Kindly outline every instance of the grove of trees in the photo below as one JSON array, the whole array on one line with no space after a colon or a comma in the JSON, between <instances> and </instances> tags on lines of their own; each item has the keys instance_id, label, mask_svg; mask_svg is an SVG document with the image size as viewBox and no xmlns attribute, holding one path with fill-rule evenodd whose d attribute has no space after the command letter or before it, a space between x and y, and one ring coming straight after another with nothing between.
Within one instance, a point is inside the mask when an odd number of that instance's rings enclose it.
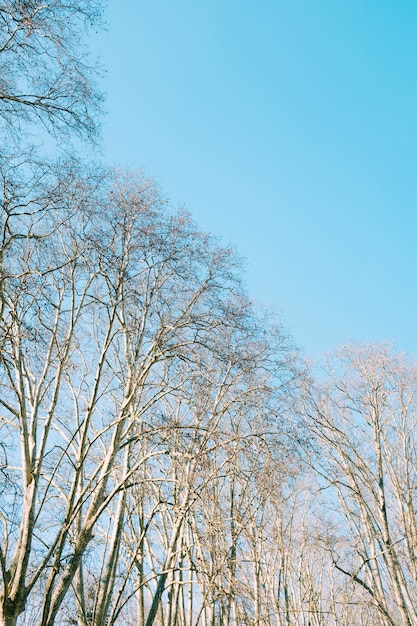
<instances>
[{"instance_id":1,"label":"grove of trees","mask_svg":"<svg viewBox=\"0 0 417 626\"><path fill-rule=\"evenodd\" d=\"M95 70L82 45L83 28L100 25L102 3L79 0L8 0L0 3L0 125L3 139L0 157L1 207L0 242L0 626L399 626L417 626L417 366L388 345L350 345L336 351L319 371L306 367L290 338L271 313L252 304L244 288L239 256L196 227L189 214L172 208L155 182L142 174L89 164L62 152L59 160L48 159L30 140L38 124L61 145L75 136L97 140L97 114L101 98L94 85Z\"/></svg>"}]
</instances>

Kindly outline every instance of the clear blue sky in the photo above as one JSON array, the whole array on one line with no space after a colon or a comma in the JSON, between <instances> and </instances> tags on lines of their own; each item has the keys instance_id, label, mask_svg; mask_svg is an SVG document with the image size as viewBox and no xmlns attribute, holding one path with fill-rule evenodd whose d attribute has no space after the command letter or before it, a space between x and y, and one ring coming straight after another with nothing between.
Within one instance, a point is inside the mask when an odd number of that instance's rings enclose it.
<instances>
[{"instance_id":1,"label":"clear blue sky","mask_svg":"<svg viewBox=\"0 0 417 626\"><path fill-rule=\"evenodd\" d=\"M106 161L142 168L157 178L174 203L188 208L201 227L234 244L247 261L247 283L252 296L282 312L282 320L299 345L313 357L348 340L394 340L401 349L417 353L417 2L412 0L195 0L110 0L107 13L108 31L93 39L93 52L100 55L109 72L104 84L107 95L104 141Z\"/></svg>"}]
</instances>

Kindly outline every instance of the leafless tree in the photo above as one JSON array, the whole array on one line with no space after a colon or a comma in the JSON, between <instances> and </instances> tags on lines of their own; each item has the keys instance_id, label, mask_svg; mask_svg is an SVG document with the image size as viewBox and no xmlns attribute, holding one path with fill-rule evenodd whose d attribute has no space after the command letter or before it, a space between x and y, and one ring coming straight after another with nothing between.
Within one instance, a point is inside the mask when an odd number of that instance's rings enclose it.
<instances>
[{"instance_id":1,"label":"leafless tree","mask_svg":"<svg viewBox=\"0 0 417 626\"><path fill-rule=\"evenodd\" d=\"M416 535L416 425L417 371L415 364L385 345L368 345L343 347L328 363L327 376L310 397L308 413L310 429L316 438L319 453L315 457L316 468L332 494L328 503L338 502L337 513L344 522L344 537L333 545L331 551L335 568L354 583L370 606L379 610L379 623L388 625L401 624L408 626L417 624L417 592L415 539Z\"/></svg>"},{"instance_id":2,"label":"leafless tree","mask_svg":"<svg viewBox=\"0 0 417 626\"><path fill-rule=\"evenodd\" d=\"M235 309L230 319L224 318L211 341L194 347L192 361L182 362L180 384L166 393L153 414L153 421L141 427L140 447L133 447L130 454L131 462L140 449L142 460L135 475L135 486L127 494L125 505L125 521L119 555L119 579L106 596L112 607L109 611L108 624L116 624L128 607L136 603L137 623L149 625L163 620L168 625L192 626L205 620L222 619L224 624L232 622L230 597L238 595L234 579L237 557L232 555L230 534L237 519L228 508L230 494L238 480L246 482L247 466L239 467L238 460L253 455L261 437L271 426L265 424L265 415L270 409L271 397L276 393L271 381L273 372L282 385L292 377L290 355L284 356L281 345L280 363L272 367L274 342L256 339L257 332L240 300L240 310ZM93 600L92 614L97 615L101 597L97 593Z\"/></svg>"},{"instance_id":3,"label":"leafless tree","mask_svg":"<svg viewBox=\"0 0 417 626\"><path fill-rule=\"evenodd\" d=\"M12 129L17 151L22 152L22 137L19 130L41 125L58 138L69 133L91 138L95 135L97 124L97 113L100 107L101 98L95 84L96 70L89 59L81 36L85 29L98 26L101 20L103 2L99 0L71 0L67 2L60 0L3 0L0 4L0 118L3 122L3 130Z\"/></svg>"},{"instance_id":4,"label":"leafless tree","mask_svg":"<svg viewBox=\"0 0 417 626\"><path fill-rule=\"evenodd\" d=\"M133 592L135 601L145 592L151 595L146 624L154 623L167 589L171 589L171 603L192 615L181 589L196 580L190 546L196 502L207 495L207 488L232 462L234 446L244 447L248 438L260 435L249 419L271 411L273 397L294 375L291 352L281 331L276 352L254 322L252 310L238 278L239 264L232 251L215 246L210 237L198 231L187 215L170 211L154 184L143 177L96 173L84 178L68 166L50 180L33 179L33 189L22 204L14 192L12 210L4 225L2 293L0 394L2 439L0 515L3 539L0 549L0 625L14 626L29 606L41 626L50 626L71 607L79 625L98 625L124 619L131 605L124 600ZM152 547L158 533L167 540L164 549ZM137 517L136 502L144 509L147 519ZM181 579L187 567L192 582ZM101 568L88 566L92 558Z\"/></svg>"}]
</instances>

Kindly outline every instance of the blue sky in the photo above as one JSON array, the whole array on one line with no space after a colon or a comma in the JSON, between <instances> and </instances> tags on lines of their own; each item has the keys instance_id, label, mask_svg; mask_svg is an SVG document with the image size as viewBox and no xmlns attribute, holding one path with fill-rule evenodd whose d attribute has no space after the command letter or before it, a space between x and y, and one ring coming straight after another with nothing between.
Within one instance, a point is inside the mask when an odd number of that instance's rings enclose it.
<instances>
[{"instance_id":1,"label":"blue sky","mask_svg":"<svg viewBox=\"0 0 417 626\"><path fill-rule=\"evenodd\" d=\"M313 357L348 340L394 340L401 350L417 353L416 309L417 229L417 5L416 0L257 0L122 0L110 0L107 14L108 30L92 40L93 53L100 56L108 71L104 84L107 97L103 135L106 160L130 167L142 167L159 181L174 203L189 209L200 226L234 245L247 260L247 284L252 297L275 308L301 348Z\"/></svg>"}]
</instances>

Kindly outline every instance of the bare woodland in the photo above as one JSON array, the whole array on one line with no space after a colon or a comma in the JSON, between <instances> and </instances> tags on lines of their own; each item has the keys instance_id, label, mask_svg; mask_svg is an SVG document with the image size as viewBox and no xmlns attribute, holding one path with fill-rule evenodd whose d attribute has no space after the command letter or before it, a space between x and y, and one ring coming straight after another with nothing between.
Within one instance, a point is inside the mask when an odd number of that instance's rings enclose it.
<instances>
[{"instance_id":1,"label":"bare woodland","mask_svg":"<svg viewBox=\"0 0 417 626\"><path fill-rule=\"evenodd\" d=\"M240 261L235 252L199 230L188 214L172 208L157 185L142 174L94 166L69 157L52 162L30 143L30 128L40 124L60 142L76 135L97 140L97 113L101 99L93 82L97 71L82 47L83 28L100 25L100 2L46 0L0 2L0 114L3 141L0 159L1 211L0 234L0 626L291 626L417 626L416 414L417 364L387 345L345 346L334 353L319 371L308 370L280 323L251 303L242 284Z\"/></svg>"}]
</instances>

